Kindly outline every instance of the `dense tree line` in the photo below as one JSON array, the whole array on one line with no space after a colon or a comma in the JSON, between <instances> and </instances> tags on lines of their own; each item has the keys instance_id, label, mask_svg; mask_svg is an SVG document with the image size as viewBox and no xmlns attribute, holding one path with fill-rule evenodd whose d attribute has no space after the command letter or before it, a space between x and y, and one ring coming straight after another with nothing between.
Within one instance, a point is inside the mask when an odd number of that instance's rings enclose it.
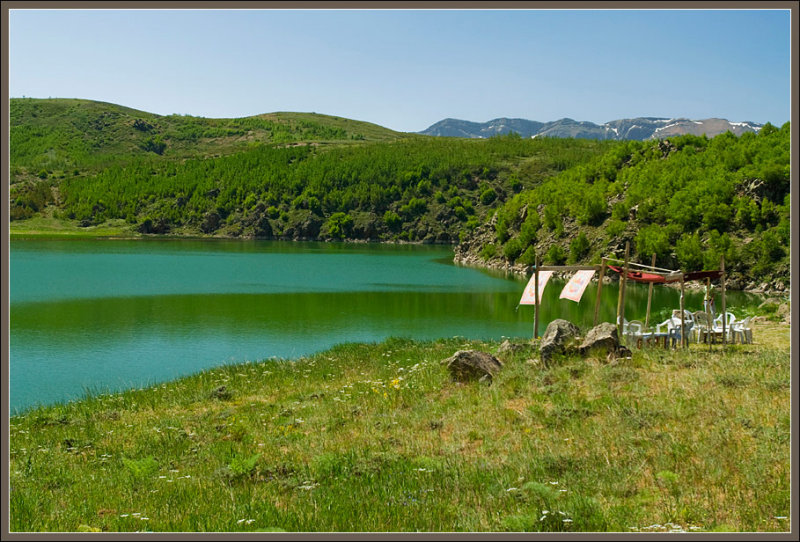
<instances>
[{"instance_id":1,"label":"dense tree line","mask_svg":"<svg viewBox=\"0 0 800 542\"><path fill-rule=\"evenodd\" d=\"M723 254L729 270L757 277L783 276L788 280L788 261L790 237L790 128L787 122L779 129L767 123L758 134L746 133L738 137L728 133L711 138L688 135L662 141L626 142L592 161L572 168L513 198L498 209L494 224L494 239L481 249L485 259L498 258L531 265L537 252L545 263L557 264L586 260L599 261L609 247L621 247L626 240L631 242L634 260L647 264L655 252L659 266L686 270L717 269Z\"/></svg>"},{"instance_id":2,"label":"dense tree line","mask_svg":"<svg viewBox=\"0 0 800 542\"><path fill-rule=\"evenodd\" d=\"M465 227L474 227L480 221L479 213L505 200L525 186L515 170L521 161L547 162L538 169L553 172L602 152L609 144L583 140L524 140L516 136L504 136L482 141L426 138L416 138L390 143L374 143L323 148L311 145L280 146L265 145L229 156L176 163L154 157L138 158L124 165L109 167L90 177L70 177L59 182L63 216L87 225L122 218L146 231L158 231L195 230L261 237L295 237L366 238L453 241ZM319 226L299 235L297 226L310 220ZM357 216L368 222L358 229ZM416 233L421 223L425 223L424 234ZM536 183L535 176L525 182Z\"/></svg>"}]
</instances>

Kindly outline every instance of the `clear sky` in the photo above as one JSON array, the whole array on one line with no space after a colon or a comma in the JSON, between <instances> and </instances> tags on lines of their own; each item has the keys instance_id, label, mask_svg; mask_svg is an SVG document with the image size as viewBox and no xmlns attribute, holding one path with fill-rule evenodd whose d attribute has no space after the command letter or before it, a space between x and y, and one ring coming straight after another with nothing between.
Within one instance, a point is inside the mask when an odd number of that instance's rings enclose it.
<instances>
[{"instance_id":1,"label":"clear sky","mask_svg":"<svg viewBox=\"0 0 800 542\"><path fill-rule=\"evenodd\" d=\"M420 131L447 117L483 122L502 116L547 122L566 117L598 123L641 116L702 119L714 117L779 125L790 120L790 14L789 10L384 10L175 10L10 10L9 15L9 90L11 96L81 98L110 102L158 114L188 114L206 117L239 117L278 111L316 112L367 121L401 131Z\"/></svg>"}]
</instances>

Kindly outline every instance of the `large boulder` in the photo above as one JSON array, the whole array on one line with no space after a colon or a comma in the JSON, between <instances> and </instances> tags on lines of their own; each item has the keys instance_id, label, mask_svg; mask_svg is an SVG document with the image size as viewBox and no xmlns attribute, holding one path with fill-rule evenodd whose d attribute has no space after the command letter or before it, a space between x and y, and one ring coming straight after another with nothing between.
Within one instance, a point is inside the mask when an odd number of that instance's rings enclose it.
<instances>
[{"instance_id":1,"label":"large boulder","mask_svg":"<svg viewBox=\"0 0 800 542\"><path fill-rule=\"evenodd\" d=\"M492 355L484 352L472 350L459 350L452 356L440 362L447 365L452 377L454 381L465 382L478 380L491 382L494 376L501 370L503 366L502 362Z\"/></svg>"},{"instance_id":2,"label":"large boulder","mask_svg":"<svg viewBox=\"0 0 800 542\"><path fill-rule=\"evenodd\" d=\"M617 353L620 347L619 339L616 326L608 322L604 322L589 330L579 348L581 355L585 356L589 354L601 354L605 356Z\"/></svg>"},{"instance_id":3,"label":"large boulder","mask_svg":"<svg viewBox=\"0 0 800 542\"><path fill-rule=\"evenodd\" d=\"M550 322L546 329L540 345L540 356L542 363L546 366L551 360L555 354L567 355L575 351L575 343L579 338L580 332L579 328L569 321L562 319L557 319Z\"/></svg>"}]
</instances>

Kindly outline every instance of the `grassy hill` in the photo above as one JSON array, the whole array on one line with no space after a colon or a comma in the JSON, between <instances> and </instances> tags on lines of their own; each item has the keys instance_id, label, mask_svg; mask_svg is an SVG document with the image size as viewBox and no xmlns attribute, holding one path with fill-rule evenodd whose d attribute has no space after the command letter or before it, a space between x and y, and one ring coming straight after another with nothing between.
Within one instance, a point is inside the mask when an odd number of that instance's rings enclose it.
<instances>
[{"instance_id":1,"label":"grassy hill","mask_svg":"<svg viewBox=\"0 0 800 542\"><path fill-rule=\"evenodd\" d=\"M311 113L273 113L234 119L216 119L179 115L162 116L108 103L76 99L24 99L11 99L10 111L12 179L38 174L43 171L56 176L73 171L92 171L136 157L156 154L167 158L208 157L230 154L260 143L328 142L391 140L409 136L370 123Z\"/></svg>"},{"instance_id":2,"label":"grassy hill","mask_svg":"<svg viewBox=\"0 0 800 542\"><path fill-rule=\"evenodd\" d=\"M247 532L275 530L303 532L790 532L791 441L789 327L765 322L754 326L754 344L710 347L694 343L689 350L636 349L632 358L609 364L605 360L569 358L545 367L538 363L538 345L521 341L513 350L502 350L499 344L450 339L421 343L395 338L379 344L346 344L297 361L273 360L222 367L148 388L35 409L10 419L10 530L28 532L133 532ZM455 384L440 362L463 348L494 353L506 364L492 383Z\"/></svg>"}]
</instances>

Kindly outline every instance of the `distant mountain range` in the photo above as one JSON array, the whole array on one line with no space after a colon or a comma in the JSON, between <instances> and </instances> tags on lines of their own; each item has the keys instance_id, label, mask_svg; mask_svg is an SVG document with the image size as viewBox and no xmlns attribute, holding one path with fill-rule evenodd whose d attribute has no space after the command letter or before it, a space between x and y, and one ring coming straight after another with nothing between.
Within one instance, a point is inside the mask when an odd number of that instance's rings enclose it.
<instances>
[{"instance_id":1,"label":"distant mountain range","mask_svg":"<svg viewBox=\"0 0 800 542\"><path fill-rule=\"evenodd\" d=\"M700 120L676 118L639 117L639 118L615 120L600 125L585 121L578 121L568 118L550 122L541 122L515 118L499 118L483 123L447 118L418 133L426 135L449 137L474 138L487 138L492 136L514 132L525 138L542 137L577 138L608 140L637 140L658 139L687 134L714 136L729 131L738 136L746 132L758 132L763 125L752 122L730 122L726 119L712 118Z\"/></svg>"}]
</instances>

